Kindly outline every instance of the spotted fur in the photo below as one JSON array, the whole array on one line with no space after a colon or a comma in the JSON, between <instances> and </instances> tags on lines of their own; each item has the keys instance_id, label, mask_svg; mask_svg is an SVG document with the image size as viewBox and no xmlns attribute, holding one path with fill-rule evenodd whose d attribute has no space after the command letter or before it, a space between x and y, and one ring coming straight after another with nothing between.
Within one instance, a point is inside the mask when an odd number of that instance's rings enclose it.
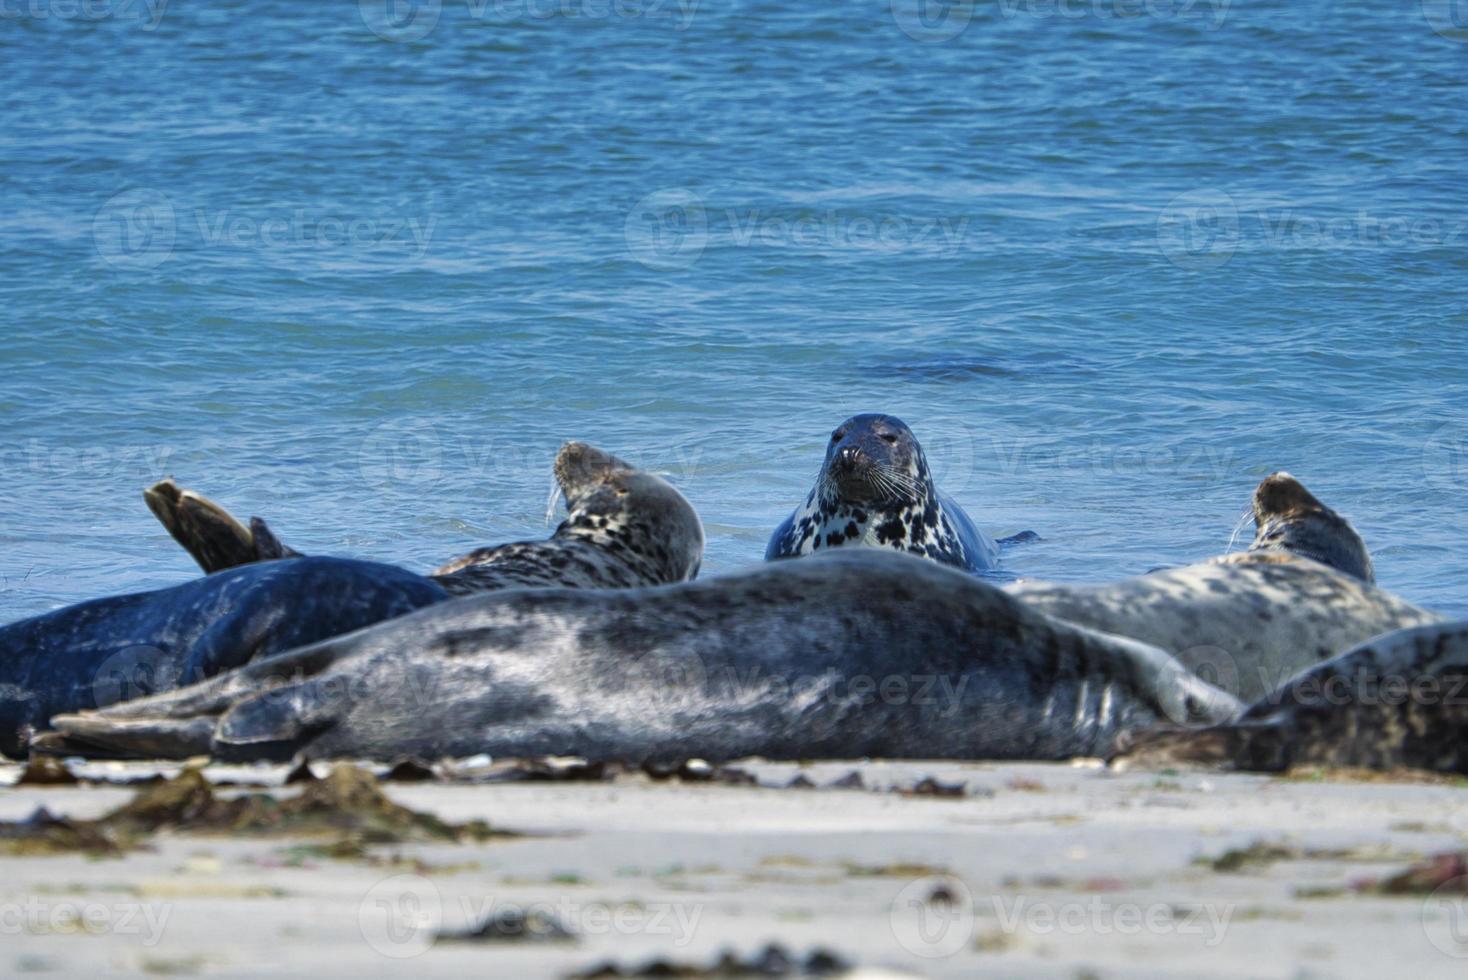
<instances>
[{"instance_id":1,"label":"spotted fur","mask_svg":"<svg viewBox=\"0 0 1468 980\"><path fill-rule=\"evenodd\" d=\"M998 546L992 538L977 528L958 505L935 488L923 450L909 428L900 420L890 415L864 414L847 419L833 432L818 480L803 504L776 529L767 546L766 559L794 557L843 546L891 548L971 571L992 570L998 563Z\"/></svg>"},{"instance_id":2,"label":"spotted fur","mask_svg":"<svg viewBox=\"0 0 1468 980\"><path fill-rule=\"evenodd\" d=\"M1297 480L1288 473L1281 471L1267 476L1256 489L1253 500L1253 512L1257 531L1250 553L1285 553L1311 559L1368 582L1374 582L1374 571L1368 550L1358 534L1347 521L1317 499Z\"/></svg>"},{"instance_id":3,"label":"spotted fur","mask_svg":"<svg viewBox=\"0 0 1468 980\"><path fill-rule=\"evenodd\" d=\"M704 539L700 521L692 506L668 483L586 443L567 442L555 462L555 476L567 503L568 514L549 540L513 543L477 550L448 563L431 574L450 594L463 595L514 587L553 586L584 588L623 588L674 583L695 578L700 566Z\"/></svg>"}]
</instances>

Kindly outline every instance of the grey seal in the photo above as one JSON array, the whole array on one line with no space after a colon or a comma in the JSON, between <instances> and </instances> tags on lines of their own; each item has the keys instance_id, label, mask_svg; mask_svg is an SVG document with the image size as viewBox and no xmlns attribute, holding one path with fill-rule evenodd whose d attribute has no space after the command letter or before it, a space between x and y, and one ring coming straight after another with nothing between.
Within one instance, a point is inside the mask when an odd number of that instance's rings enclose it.
<instances>
[{"instance_id":1,"label":"grey seal","mask_svg":"<svg viewBox=\"0 0 1468 980\"><path fill-rule=\"evenodd\" d=\"M93 600L0 627L0 753L16 758L24 754L34 732L43 730L53 714L91 708L197 681L250 661L372 624L450 598L444 590L429 579L390 565L331 558L303 559L249 564L169 588Z\"/></svg>"},{"instance_id":2,"label":"grey seal","mask_svg":"<svg viewBox=\"0 0 1468 980\"><path fill-rule=\"evenodd\" d=\"M832 432L817 480L804 503L780 524L769 539L765 560L807 555L823 549L850 546L891 548L971 571L990 571L999 564L999 542L978 528L958 504L935 487L923 449L909 427L897 417L884 414L859 414L847 419ZM1025 540L1035 537L1031 531L1008 540Z\"/></svg>"},{"instance_id":3,"label":"grey seal","mask_svg":"<svg viewBox=\"0 0 1468 980\"><path fill-rule=\"evenodd\" d=\"M58 718L45 750L93 755L186 756L202 752L233 760L305 757L369 757L568 754L606 760L856 757L1051 759L1108 753L1121 733L1167 720L1188 723L1231 718L1242 706L1154 648L1066 624L1036 613L978 576L877 548L838 551L693 583L627 590L514 590L459 599L378 626L258 662L195 686L93 713Z\"/></svg>"},{"instance_id":4,"label":"grey seal","mask_svg":"<svg viewBox=\"0 0 1468 980\"><path fill-rule=\"evenodd\" d=\"M513 587L552 586L587 588L620 588L676 582L697 577L704 545L703 527L693 506L669 483L587 443L572 441L563 445L554 461L554 476L569 513L548 540L516 542L478 549L438 567L430 576L453 596ZM221 506L194 492L179 489L170 479L144 492L148 506L206 573L252 561L299 557L299 553L281 543L258 516L246 527Z\"/></svg>"},{"instance_id":5,"label":"grey seal","mask_svg":"<svg viewBox=\"0 0 1468 980\"><path fill-rule=\"evenodd\" d=\"M1360 540L1348 525L1336 526L1322 518L1323 505L1299 506L1303 489L1293 478L1268 477L1255 495L1255 513L1263 517L1256 549L1105 585L1076 585L1022 581L1008 586L1009 591L1038 611L1091 628L1130 637L1166 650L1208 680L1248 702L1265 695L1293 675L1381 633L1441 621L1441 616L1405 601L1358 576L1305 557L1295 546L1338 558L1351 553L1350 539Z\"/></svg>"},{"instance_id":6,"label":"grey seal","mask_svg":"<svg viewBox=\"0 0 1468 980\"><path fill-rule=\"evenodd\" d=\"M1282 771L1296 765L1346 766L1385 769L1408 767L1468 775L1468 620L1404 629L1372 639L1300 674L1256 703L1233 722L1194 731L1162 730L1138 733L1123 757L1128 765L1212 764L1257 771Z\"/></svg>"}]
</instances>

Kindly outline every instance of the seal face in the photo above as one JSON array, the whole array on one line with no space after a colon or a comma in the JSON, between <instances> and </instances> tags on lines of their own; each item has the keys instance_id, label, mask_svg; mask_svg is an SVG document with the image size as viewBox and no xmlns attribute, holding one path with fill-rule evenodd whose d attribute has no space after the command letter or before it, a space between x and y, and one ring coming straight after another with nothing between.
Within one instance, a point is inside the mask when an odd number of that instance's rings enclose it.
<instances>
[{"instance_id":1,"label":"seal face","mask_svg":"<svg viewBox=\"0 0 1468 980\"><path fill-rule=\"evenodd\" d=\"M998 566L998 544L977 528L958 505L935 488L923 450L907 425L895 417L883 414L859 414L848 419L833 431L817 481L804 503L775 530L766 549L765 560L806 555L821 550L853 545L896 549L970 571L984 571Z\"/></svg>"},{"instance_id":2,"label":"seal face","mask_svg":"<svg viewBox=\"0 0 1468 980\"><path fill-rule=\"evenodd\" d=\"M1243 707L1154 647L1078 628L1036 613L978 576L886 550L851 548L705 580L638 590L520 589L462 598L374 627L249 665L186 689L88 714L54 719L58 735L41 744L49 751L167 756L212 752L219 758L460 756L567 754L602 760L773 758L1059 758L1110 753L1120 733L1167 722L1220 723Z\"/></svg>"},{"instance_id":3,"label":"seal face","mask_svg":"<svg viewBox=\"0 0 1468 980\"><path fill-rule=\"evenodd\" d=\"M1250 552L1286 552L1314 560L1368 582L1374 582L1374 569L1365 543L1348 522L1318 500L1296 479L1287 472L1279 471L1268 476L1257 486L1252 503L1257 533Z\"/></svg>"},{"instance_id":4,"label":"seal face","mask_svg":"<svg viewBox=\"0 0 1468 980\"><path fill-rule=\"evenodd\" d=\"M611 454L581 442L567 442L558 453L553 469L569 513L548 541L523 542L476 550L437 569L432 575L450 594L462 595L502 588L538 585L589 588L622 588L673 583L695 578L700 566L705 537L697 513L680 493L656 475L641 471Z\"/></svg>"},{"instance_id":5,"label":"seal face","mask_svg":"<svg viewBox=\"0 0 1468 980\"><path fill-rule=\"evenodd\" d=\"M1128 765L1217 764L1246 770L1281 771L1302 764L1392 769L1402 766L1468 775L1468 622L1459 621L1405 629L1374 638L1296 676L1252 705L1235 721L1197 731L1163 729L1137 734L1126 756Z\"/></svg>"}]
</instances>

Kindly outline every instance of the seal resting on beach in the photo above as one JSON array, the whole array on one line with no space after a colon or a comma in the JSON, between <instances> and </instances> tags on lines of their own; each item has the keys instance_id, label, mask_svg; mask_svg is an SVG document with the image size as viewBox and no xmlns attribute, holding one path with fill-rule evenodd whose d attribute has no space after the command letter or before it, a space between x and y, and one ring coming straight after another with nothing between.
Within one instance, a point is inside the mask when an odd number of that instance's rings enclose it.
<instances>
[{"instance_id":1,"label":"seal resting on beach","mask_svg":"<svg viewBox=\"0 0 1468 980\"><path fill-rule=\"evenodd\" d=\"M1381 633L1442 621L1442 617L1405 601L1369 583L1370 562L1355 532L1285 473L1264 479L1253 498L1259 534L1251 551L1099 586L1019 581L1007 589L1038 611L1098 630L1127 636L1166 650L1211 682L1248 702L1265 695L1293 675ZM1319 555L1360 571L1364 560L1365 576L1311 559Z\"/></svg>"},{"instance_id":2,"label":"seal resting on beach","mask_svg":"<svg viewBox=\"0 0 1468 980\"><path fill-rule=\"evenodd\" d=\"M955 501L935 488L922 447L906 424L892 415L862 413L845 420L833 431L817 481L804 503L777 527L767 545L765 560L808 555L823 549L858 546L896 549L969 571L993 570L999 563L999 543L977 527ZM1006 541L1030 540L1036 536L1031 531Z\"/></svg>"},{"instance_id":3,"label":"seal resting on beach","mask_svg":"<svg viewBox=\"0 0 1468 980\"><path fill-rule=\"evenodd\" d=\"M329 557L249 564L169 588L93 600L0 627L0 754L21 757L32 734L43 729L53 714L91 708L192 683L259 657L288 650L391 618L448 598L447 592L428 578L388 565Z\"/></svg>"},{"instance_id":4,"label":"seal resting on beach","mask_svg":"<svg viewBox=\"0 0 1468 980\"><path fill-rule=\"evenodd\" d=\"M697 577L705 541L699 516L686 499L665 481L587 443L571 441L560 449L554 463L554 475L569 512L550 539L507 544L479 549L437 568L431 575L451 595L465 595L509 587L554 586L585 588L621 588L677 582ZM279 542L262 519L253 517L248 529L218 504L165 480L144 493L149 506L172 535L208 573L247 562L300 556Z\"/></svg>"},{"instance_id":5,"label":"seal resting on beach","mask_svg":"<svg viewBox=\"0 0 1468 980\"><path fill-rule=\"evenodd\" d=\"M1138 733L1124 757L1128 765L1212 764L1247 770L1279 772L1299 764L1380 769L1407 767L1468 775L1468 620L1405 629L1372 639L1299 675L1251 706L1238 720L1194 731L1162 730Z\"/></svg>"},{"instance_id":6,"label":"seal resting on beach","mask_svg":"<svg viewBox=\"0 0 1468 980\"><path fill-rule=\"evenodd\" d=\"M782 759L879 757L1056 759L1109 753L1121 733L1165 720L1183 724L1231 718L1242 706L1153 647L1083 629L1040 615L975 575L877 549L846 549L796 562L781 562L706 581L631 590L516 590L458 599L379 626L260 661L195 686L95 713L55 718L58 731L40 744L48 751L106 756L177 757L206 752L232 760L332 757L419 758L566 754L604 760L727 759L752 755Z\"/></svg>"}]
</instances>

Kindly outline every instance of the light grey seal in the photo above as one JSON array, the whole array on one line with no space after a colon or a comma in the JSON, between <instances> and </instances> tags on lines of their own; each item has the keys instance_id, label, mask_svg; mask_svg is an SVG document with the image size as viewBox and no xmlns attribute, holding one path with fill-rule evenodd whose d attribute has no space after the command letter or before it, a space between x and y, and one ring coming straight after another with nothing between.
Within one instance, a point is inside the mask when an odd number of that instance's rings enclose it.
<instances>
[{"instance_id":1,"label":"light grey seal","mask_svg":"<svg viewBox=\"0 0 1468 980\"><path fill-rule=\"evenodd\" d=\"M958 504L935 488L923 449L907 425L893 415L861 413L844 421L832 433L817 481L804 503L776 528L767 545L765 560L806 555L821 550L853 545L896 549L970 571L988 571L999 565L999 543L978 528ZM1034 539L1032 531L1009 540Z\"/></svg>"},{"instance_id":2,"label":"light grey seal","mask_svg":"<svg viewBox=\"0 0 1468 980\"><path fill-rule=\"evenodd\" d=\"M1303 556L1308 553L1340 560L1355 553L1356 533L1317 502L1292 477L1277 475L1266 478L1255 495L1255 512L1262 522L1254 550L1198 564L1163 570L1108 585L1074 585L1020 581L1008 590L1038 611L1098 630L1128 636L1170 652L1204 678L1248 702L1266 694L1297 673L1381 633L1441 621L1442 617L1368 583L1365 576L1339 570ZM1361 545L1359 552L1369 576L1370 564Z\"/></svg>"},{"instance_id":3,"label":"light grey seal","mask_svg":"<svg viewBox=\"0 0 1468 980\"><path fill-rule=\"evenodd\" d=\"M554 475L569 512L549 540L518 542L479 549L439 567L430 576L451 595L465 595L511 587L554 586L589 588L620 588L676 582L697 577L705 539L699 517L687 500L667 482L591 445L575 441L564 444L554 461ZM261 518L253 518L248 528L214 502L165 480L144 493L149 506L172 535L208 573L248 562L300 556L281 543Z\"/></svg>"},{"instance_id":4,"label":"light grey seal","mask_svg":"<svg viewBox=\"0 0 1468 980\"><path fill-rule=\"evenodd\" d=\"M834 553L698 582L629 590L514 590L453 600L425 612L262 661L190 688L94 713L57 718L46 751L171 758L204 752L235 760L305 757L369 757L568 754L603 760L859 757L1056 759L1109 753L1121 733L1164 720L1188 723L1231 718L1242 706L1154 648L1041 616L975 575L878 549L839 549Z\"/></svg>"},{"instance_id":5,"label":"light grey seal","mask_svg":"<svg viewBox=\"0 0 1468 980\"><path fill-rule=\"evenodd\" d=\"M1346 766L1385 769L1408 767L1468 775L1468 620L1405 629L1377 637L1303 673L1254 704L1236 721L1195 731L1162 730L1140 733L1125 758L1128 765L1218 764L1246 770L1282 771L1296 765Z\"/></svg>"}]
</instances>

